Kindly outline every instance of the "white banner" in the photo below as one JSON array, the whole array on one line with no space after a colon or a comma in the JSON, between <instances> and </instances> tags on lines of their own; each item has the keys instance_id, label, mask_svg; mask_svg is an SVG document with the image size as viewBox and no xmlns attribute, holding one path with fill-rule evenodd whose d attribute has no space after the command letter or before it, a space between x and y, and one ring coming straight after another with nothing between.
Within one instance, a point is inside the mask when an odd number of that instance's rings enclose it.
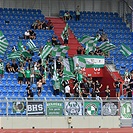
<instances>
[{"instance_id":1,"label":"white banner","mask_svg":"<svg viewBox=\"0 0 133 133\"><path fill-rule=\"evenodd\" d=\"M131 119L132 108L131 107L131 102L129 101L124 101L126 102L121 102L121 118L124 119Z\"/></svg>"},{"instance_id":2,"label":"white banner","mask_svg":"<svg viewBox=\"0 0 133 133\"><path fill-rule=\"evenodd\" d=\"M83 115L82 112L83 114L82 106L82 102L78 101L66 101L65 104L65 115Z\"/></svg>"}]
</instances>

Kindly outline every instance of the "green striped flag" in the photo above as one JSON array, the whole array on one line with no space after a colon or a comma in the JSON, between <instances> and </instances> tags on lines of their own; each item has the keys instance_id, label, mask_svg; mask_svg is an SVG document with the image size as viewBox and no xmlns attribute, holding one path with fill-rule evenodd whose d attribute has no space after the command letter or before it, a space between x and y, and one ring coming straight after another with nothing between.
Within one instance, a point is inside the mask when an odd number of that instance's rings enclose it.
<instances>
[{"instance_id":1,"label":"green striped flag","mask_svg":"<svg viewBox=\"0 0 133 133\"><path fill-rule=\"evenodd\" d=\"M19 51L15 51L10 54L8 55L7 56L8 59L13 59L20 58L21 54L21 52Z\"/></svg>"},{"instance_id":2,"label":"green striped flag","mask_svg":"<svg viewBox=\"0 0 133 133\"><path fill-rule=\"evenodd\" d=\"M32 50L34 52L39 52L39 51L32 40L30 39L27 43L28 46L30 50Z\"/></svg>"},{"instance_id":3,"label":"green striped flag","mask_svg":"<svg viewBox=\"0 0 133 133\"><path fill-rule=\"evenodd\" d=\"M63 58L63 63L64 67L62 80L68 80L76 78L75 77L75 75L73 73L74 69L73 71L73 59L71 58L65 58L64 60Z\"/></svg>"},{"instance_id":4,"label":"green striped flag","mask_svg":"<svg viewBox=\"0 0 133 133\"><path fill-rule=\"evenodd\" d=\"M66 25L63 31L62 32L61 37L63 41L64 39L64 34L66 30L68 34L68 23L66 23Z\"/></svg>"},{"instance_id":5,"label":"green striped flag","mask_svg":"<svg viewBox=\"0 0 133 133\"><path fill-rule=\"evenodd\" d=\"M99 40L101 36L99 35L95 37L91 37L87 35L84 35L84 36L78 39L78 40L81 44L90 43L95 43Z\"/></svg>"},{"instance_id":6,"label":"green striped flag","mask_svg":"<svg viewBox=\"0 0 133 133\"><path fill-rule=\"evenodd\" d=\"M21 51L25 51L24 47L21 40L18 42L18 50Z\"/></svg>"},{"instance_id":7,"label":"green striped flag","mask_svg":"<svg viewBox=\"0 0 133 133\"><path fill-rule=\"evenodd\" d=\"M78 63L78 66L81 68L99 68L104 67L105 62L105 58L102 56L94 56L88 55L90 56L85 55L83 56L75 56L73 57L74 63L74 69L76 69Z\"/></svg>"},{"instance_id":8,"label":"green striped flag","mask_svg":"<svg viewBox=\"0 0 133 133\"><path fill-rule=\"evenodd\" d=\"M68 52L69 47L67 46L55 46L52 51L52 56L61 56L65 57L67 52Z\"/></svg>"},{"instance_id":9,"label":"green striped flag","mask_svg":"<svg viewBox=\"0 0 133 133\"><path fill-rule=\"evenodd\" d=\"M4 54L9 44L8 43L1 30L0 33L0 54Z\"/></svg>"},{"instance_id":10,"label":"green striped flag","mask_svg":"<svg viewBox=\"0 0 133 133\"><path fill-rule=\"evenodd\" d=\"M114 44L110 43L107 41L105 42L104 42L98 47L105 53L106 53L110 51L111 50L115 49L116 47Z\"/></svg>"},{"instance_id":11,"label":"green striped flag","mask_svg":"<svg viewBox=\"0 0 133 133\"><path fill-rule=\"evenodd\" d=\"M45 47L43 49L41 54L40 55L41 60L42 59L46 58L51 51L52 51L53 47L49 45L45 45Z\"/></svg>"},{"instance_id":12,"label":"green striped flag","mask_svg":"<svg viewBox=\"0 0 133 133\"><path fill-rule=\"evenodd\" d=\"M127 57L131 55L133 52L129 47L124 44L122 44L121 47L120 51L121 51L123 55Z\"/></svg>"}]
</instances>

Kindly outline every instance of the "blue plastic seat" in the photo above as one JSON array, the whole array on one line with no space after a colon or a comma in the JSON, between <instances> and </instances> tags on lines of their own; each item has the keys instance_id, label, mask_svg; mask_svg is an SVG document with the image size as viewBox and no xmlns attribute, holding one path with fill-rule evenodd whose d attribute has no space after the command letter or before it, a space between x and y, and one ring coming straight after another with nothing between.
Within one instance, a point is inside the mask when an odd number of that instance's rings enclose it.
<instances>
[{"instance_id":1,"label":"blue plastic seat","mask_svg":"<svg viewBox=\"0 0 133 133\"><path fill-rule=\"evenodd\" d=\"M125 72L125 69L120 69L119 71L120 75L124 76Z\"/></svg>"},{"instance_id":2,"label":"blue plastic seat","mask_svg":"<svg viewBox=\"0 0 133 133\"><path fill-rule=\"evenodd\" d=\"M52 96L52 94L51 90L48 90L47 93L48 96Z\"/></svg>"}]
</instances>

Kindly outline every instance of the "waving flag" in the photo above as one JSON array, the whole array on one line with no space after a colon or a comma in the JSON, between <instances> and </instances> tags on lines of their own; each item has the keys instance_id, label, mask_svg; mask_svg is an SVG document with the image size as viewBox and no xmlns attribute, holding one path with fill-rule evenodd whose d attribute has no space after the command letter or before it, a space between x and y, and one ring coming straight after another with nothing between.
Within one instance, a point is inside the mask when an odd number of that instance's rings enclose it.
<instances>
[{"instance_id":1,"label":"waving flag","mask_svg":"<svg viewBox=\"0 0 133 133\"><path fill-rule=\"evenodd\" d=\"M66 30L68 34L68 23L67 23L63 31L62 32L61 37L63 41L64 39L64 34Z\"/></svg>"},{"instance_id":2,"label":"waving flag","mask_svg":"<svg viewBox=\"0 0 133 133\"><path fill-rule=\"evenodd\" d=\"M46 58L51 51L52 51L53 47L50 45L45 45L45 47L43 49L41 54L40 55L41 60L42 59Z\"/></svg>"},{"instance_id":3,"label":"waving flag","mask_svg":"<svg viewBox=\"0 0 133 133\"><path fill-rule=\"evenodd\" d=\"M20 58L21 54L21 52L17 51L13 52L11 54L7 55L8 60L9 59L13 59Z\"/></svg>"},{"instance_id":4,"label":"waving flag","mask_svg":"<svg viewBox=\"0 0 133 133\"><path fill-rule=\"evenodd\" d=\"M30 39L27 43L28 46L30 50L31 50L35 52L39 52L39 51L32 40Z\"/></svg>"},{"instance_id":5,"label":"waving flag","mask_svg":"<svg viewBox=\"0 0 133 133\"><path fill-rule=\"evenodd\" d=\"M98 47L105 53L106 53L110 51L111 50L115 49L116 47L114 44L110 43L107 41L105 42L104 42Z\"/></svg>"},{"instance_id":6,"label":"waving flag","mask_svg":"<svg viewBox=\"0 0 133 133\"><path fill-rule=\"evenodd\" d=\"M9 44L8 43L1 30L0 33L0 54L4 54Z\"/></svg>"},{"instance_id":7,"label":"waving flag","mask_svg":"<svg viewBox=\"0 0 133 133\"><path fill-rule=\"evenodd\" d=\"M68 52L69 47L67 46L57 46L53 48L52 52L52 56L61 56L65 57L67 52Z\"/></svg>"},{"instance_id":8,"label":"waving flag","mask_svg":"<svg viewBox=\"0 0 133 133\"><path fill-rule=\"evenodd\" d=\"M128 56L130 56L133 52L129 47L124 44L122 44L121 47L120 51L121 51L123 55L127 57Z\"/></svg>"},{"instance_id":9,"label":"waving flag","mask_svg":"<svg viewBox=\"0 0 133 133\"><path fill-rule=\"evenodd\" d=\"M18 42L18 50L21 51L25 51L24 47L21 40Z\"/></svg>"}]
</instances>

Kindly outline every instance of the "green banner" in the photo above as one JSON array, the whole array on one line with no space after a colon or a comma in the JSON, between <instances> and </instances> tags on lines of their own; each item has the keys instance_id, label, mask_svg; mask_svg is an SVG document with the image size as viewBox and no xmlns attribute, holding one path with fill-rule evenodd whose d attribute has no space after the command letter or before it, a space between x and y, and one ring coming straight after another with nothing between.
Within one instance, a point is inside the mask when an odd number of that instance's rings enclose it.
<instances>
[{"instance_id":1,"label":"green banner","mask_svg":"<svg viewBox=\"0 0 133 133\"><path fill-rule=\"evenodd\" d=\"M63 114L64 107L64 103L59 101L48 101L47 104L47 115L50 116L62 116Z\"/></svg>"},{"instance_id":2,"label":"green banner","mask_svg":"<svg viewBox=\"0 0 133 133\"><path fill-rule=\"evenodd\" d=\"M129 101L124 101L126 102L122 102L121 105L121 118L124 119L131 119L132 115L130 114L132 113L131 102Z\"/></svg>"},{"instance_id":3,"label":"green banner","mask_svg":"<svg viewBox=\"0 0 133 133\"><path fill-rule=\"evenodd\" d=\"M84 101L84 114L87 116L96 116L101 115L101 103L97 101Z\"/></svg>"}]
</instances>

